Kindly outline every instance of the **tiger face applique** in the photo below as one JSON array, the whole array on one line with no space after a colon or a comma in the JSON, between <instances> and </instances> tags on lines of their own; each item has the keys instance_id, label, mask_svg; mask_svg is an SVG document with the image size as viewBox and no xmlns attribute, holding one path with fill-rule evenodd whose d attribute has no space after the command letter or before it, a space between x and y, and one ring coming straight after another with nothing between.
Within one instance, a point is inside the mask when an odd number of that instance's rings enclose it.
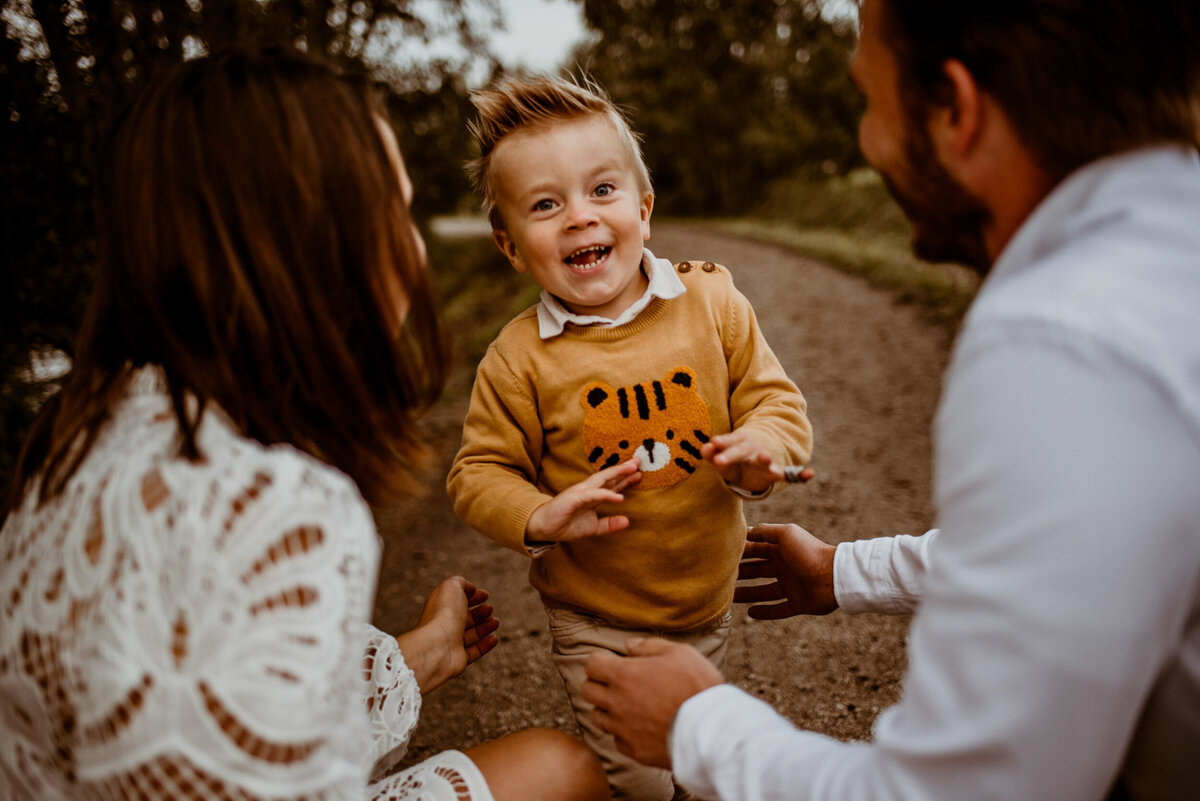
<instances>
[{"instance_id":1,"label":"tiger face applique","mask_svg":"<svg viewBox=\"0 0 1200 801\"><path fill-rule=\"evenodd\" d=\"M701 461L700 446L708 442L711 435L711 421L706 404L696 388L697 374L688 366L670 369L663 379L620 387L615 390L604 382L591 382L581 392L580 401L585 411L583 438L589 461L598 471L637 456L644 476L636 487L643 489L666 487L684 480L694 472Z\"/></svg>"}]
</instances>

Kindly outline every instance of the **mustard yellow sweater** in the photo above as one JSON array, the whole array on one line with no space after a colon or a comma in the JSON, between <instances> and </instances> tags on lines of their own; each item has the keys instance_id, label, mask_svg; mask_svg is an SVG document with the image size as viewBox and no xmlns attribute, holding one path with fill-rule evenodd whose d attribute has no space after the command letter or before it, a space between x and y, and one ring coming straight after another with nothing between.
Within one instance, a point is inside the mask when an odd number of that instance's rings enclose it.
<instances>
[{"instance_id":1,"label":"mustard yellow sweater","mask_svg":"<svg viewBox=\"0 0 1200 801\"><path fill-rule=\"evenodd\" d=\"M712 464L699 459L699 446L713 436L740 428L754 431L781 464L802 464L810 457L812 434L804 399L763 338L752 309L723 266L686 262L675 266L688 291L671 301L657 298L632 322L618 327L568 326L562 335L540 340L535 307L521 313L502 330L479 365L459 452L447 480L456 513L464 522L505 546L528 554L523 535L532 512L553 496L601 468L628 459L640 447L649 467L640 483L625 491L625 502L597 510L628 515L631 527L613 534L558 545L533 559L529 578L547 605L583 611L630 628L676 631L699 627L722 615L730 604L746 528L739 497L728 489Z\"/></svg>"}]
</instances>

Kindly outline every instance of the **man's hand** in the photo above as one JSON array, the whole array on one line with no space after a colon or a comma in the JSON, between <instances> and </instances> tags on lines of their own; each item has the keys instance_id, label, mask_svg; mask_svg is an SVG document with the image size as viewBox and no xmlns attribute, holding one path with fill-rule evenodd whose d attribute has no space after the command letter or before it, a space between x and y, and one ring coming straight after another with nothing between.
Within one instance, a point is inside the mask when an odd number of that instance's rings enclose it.
<instances>
[{"instance_id":1,"label":"man's hand","mask_svg":"<svg viewBox=\"0 0 1200 801\"><path fill-rule=\"evenodd\" d=\"M563 491L534 511L527 524L525 538L527 543L569 541L616 532L628 528L629 520L625 515L600 516L595 510L601 503L618 503L624 500L622 491L642 478L638 460L634 458L600 471Z\"/></svg>"},{"instance_id":2,"label":"man's hand","mask_svg":"<svg viewBox=\"0 0 1200 801\"><path fill-rule=\"evenodd\" d=\"M783 468L775 463L769 451L756 435L741 428L726 434L715 436L707 443L701 446L701 456L712 463L719 473L727 482L750 492L758 493L763 492L777 482L785 480Z\"/></svg>"},{"instance_id":3,"label":"man's hand","mask_svg":"<svg viewBox=\"0 0 1200 801\"><path fill-rule=\"evenodd\" d=\"M756 603L749 610L749 616L758 619L779 619L802 614L825 615L839 607L834 592L833 569L835 546L827 545L802 528L793 524L760 524L749 529L738 576L739 580L774 578L772 583L736 587L734 598L735 603ZM774 604L762 604L766 601L782 601Z\"/></svg>"},{"instance_id":4,"label":"man's hand","mask_svg":"<svg viewBox=\"0 0 1200 801\"><path fill-rule=\"evenodd\" d=\"M634 638L627 642L628 657L600 653L589 656L585 667L588 677L582 688L582 698L595 706L591 714L593 722L601 729L612 734L619 751L647 765L671 769L671 759L666 740L677 712L684 702L698 693L723 682L720 672L700 652L691 647L661 639Z\"/></svg>"}]
</instances>

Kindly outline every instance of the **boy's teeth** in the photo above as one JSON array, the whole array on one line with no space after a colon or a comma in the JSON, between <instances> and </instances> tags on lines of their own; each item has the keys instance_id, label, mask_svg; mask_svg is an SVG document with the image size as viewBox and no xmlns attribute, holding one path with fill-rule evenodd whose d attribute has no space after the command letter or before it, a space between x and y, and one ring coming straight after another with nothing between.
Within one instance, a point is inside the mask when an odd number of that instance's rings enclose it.
<instances>
[{"instance_id":1,"label":"boy's teeth","mask_svg":"<svg viewBox=\"0 0 1200 801\"><path fill-rule=\"evenodd\" d=\"M573 252L564 260L569 264L576 266L586 266L597 263L605 257L609 252L611 248L607 246L593 246Z\"/></svg>"}]
</instances>

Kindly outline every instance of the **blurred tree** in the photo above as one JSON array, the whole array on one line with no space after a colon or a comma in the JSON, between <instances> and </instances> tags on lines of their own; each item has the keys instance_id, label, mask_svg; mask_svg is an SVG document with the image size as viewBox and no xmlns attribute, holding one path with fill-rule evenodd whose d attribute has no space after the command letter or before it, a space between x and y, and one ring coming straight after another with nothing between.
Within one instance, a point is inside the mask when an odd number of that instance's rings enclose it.
<instances>
[{"instance_id":1,"label":"blurred tree","mask_svg":"<svg viewBox=\"0 0 1200 801\"><path fill-rule=\"evenodd\" d=\"M421 189L417 213L452 208L468 187L460 165L468 151L466 88L459 74L467 56L485 55L476 17L466 13L465 0L442 0L432 21L418 17L416 0L37 0L0 0L0 114L4 115L0 154L0 255L0 423L0 492L7 484L18 449L42 399L57 386L31 367L39 355L59 352L69 358L91 280L95 251L90 205L89 153L93 142L115 112L158 68L235 43L282 44L326 55L335 62L365 67L389 92L388 101L414 181ZM412 44L449 34L459 40L463 58L420 61ZM484 13L497 14L494 0L472 0Z\"/></svg>"},{"instance_id":2,"label":"blurred tree","mask_svg":"<svg viewBox=\"0 0 1200 801\"><path fill-rule=\"evenodd\" d=\"M818 0L583 0L584 17L597 36L576 53L576 63L604 85L616 101L631 109L636 129L644 135L644 148L661 208L672 213L732 213L747 210L761 198L766 183L808 165L828 173L843 172L862 163L854 137L862 103L848 76L848 65L856 36L852 20L825 18Z\"/></svg>"}]
</instances>

